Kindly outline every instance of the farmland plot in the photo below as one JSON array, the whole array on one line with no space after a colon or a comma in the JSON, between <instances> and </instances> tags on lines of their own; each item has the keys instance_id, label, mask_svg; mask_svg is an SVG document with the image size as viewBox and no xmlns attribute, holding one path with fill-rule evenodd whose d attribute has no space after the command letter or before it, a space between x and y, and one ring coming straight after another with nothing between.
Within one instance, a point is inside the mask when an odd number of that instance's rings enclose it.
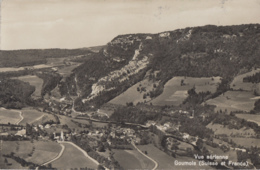
<instances>
[{"instance_id":1,"label":"farmland plot","mask_svg":"<svg viewBox=\"0 0 260 170\"><path fill-rule=\"evenodd\" d=\"M206 103L212 105L216 105L216 107L215 111L218 111L223 110L221 111L227 110L228 114L231 111L244 111L248 112L254 108L254 104L256 100L250 99L254 97L255 96L251 93L253 92L241 91L229 91L213 99L207 100Z\"/></svg>"},{"instance_id":2,"label":"farmland plot","mask_svg":"<svg viewBox=\"0 0 260 170\"><path fill-rule=\"evenodd\" d=\"M182 103L188 96L188 95L187 91L195 86L195 89L197 93L201 92L205 92L209 91L213 93L215 92L217 87L218 83L220 83L220 77L205 78L205 77L200 78L186 77L174 77L165 84L164 88L163 93L151 101L154 105L161 105L159 106L168 105L178 105Z\"/></svg>"},{"instance_id":3,"label":"farmland plot","mask_svg":"<svg viewBox=\"0 0 260 170\"><path fill-rule=\"evenodd\" d=\"M59 169L65 169L78 168L82 168L89 167L87 168L97 169L97 165L91 160L84 156L84 155L82 152L72 145L67 143L63 143L63 144L65 147L65 149L61 157L52 163L52 166Z\"/></svg>"},{"instance_id":4,"label":"farmland plot","mask_svg":"<svg viewBox=\"0 0 260 170\"><path fill-rule=\"evenodd\" d=\"M151 169L154 167L154 163L152 161L145 157L136 150L118 150L117 149L113 150L115 153L114 157L124 169Z\"/></svg>"},{"instance_id":5,"label":"farmland plot","mask_svg":"<svg viewBox=\"0 0 260 170\"><path fill-rule=\"evenodd\" d=\"M230 87L236 90L243 89L241 90L251 91L255 88L256 84L255 86L253 83L249 82L243 82L243 78L249 76L251 76L256 73L260 72L260 69L255 69L257 70L253 70L249 72L236 76L230 85ZM258 84L259 86L259 83Z\"/></svg>"},{"instance_id":6,"label":"farmland plot","mask_svg":"<svg viewBox=\"0 0 260 170\"><path fill-rule=\"evenodd\" d=\"M154 83L146 79L144 80L139 82L129 88L124 92L110 101L108 102L114 104L124 105L127 103L132 102L135 104L137 104L139 102L149 101L150 100L149 96L143 97L145 93L146 94L154 88L153 85L158 83ZM138 89L140 90L137 90Z\"/></svg>"},{"instance_id":7,"label":"farmland plot","mask_svg":"<svg viewBox=\"0 0 260 170\"><path fill-rule=\"evenodd\" d=\"M18 111L14 110L9 110L2 108L0 108L0 123L3 124L9 124L7 123L15 124L21 120L20 113L20 111L16 110Z\"/></svg>"}]
</instances>

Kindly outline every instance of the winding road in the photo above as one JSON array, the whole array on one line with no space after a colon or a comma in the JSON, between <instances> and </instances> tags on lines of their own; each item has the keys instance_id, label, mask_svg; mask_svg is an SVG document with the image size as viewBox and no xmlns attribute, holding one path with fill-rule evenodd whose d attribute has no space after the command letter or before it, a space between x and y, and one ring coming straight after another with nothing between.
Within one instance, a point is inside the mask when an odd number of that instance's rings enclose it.
<instances>
[{"instance_id":1,"label":"winding road","mask_svg":"<svg viewBox=\"0 0 260 170\"><path fill-rule=\"evenodd\" d=\"M22 112L21 111L17 111L15 112L19 112L20 118L22 118L15 123L17 125L25 118L22 116ZM14 111L16 110L11 110Z\"/></svg>"},{"instance_id":2,"label":"winding road","mask_svg":"<svg viewBox=\"0 0 260 170\"><path fill-rule=\"evenodd\" d=\"M60 144L64 143L73 145L75 147L83 153L85 157L86 157L92 161L98 166L100 163L99 162L88 155L87 152L72 142L64 141L59 143L62 143ZM103 166L106 170L110 170L109 169Z\"/></svg>"},{"instance_id":3,"label":"winding road","mask_svg":"<svg viewBox=\"0 0 260 170\"><path fill-rule=\"evenodd\" d=\"M132 144L137 151L150 160L155 164L154 168L151 170L155 170L158 166L158 163L153 159L145 154L138 148L136 146L133 141Z\"/></svg>"},{"instance_id":4,"label":"winding road","mask_svg":"<svg viewBox=\"0 0 260 170\"><path fill-rule=\"evenodd\" d=\"M59 156L57 156L53 159L45 163L41 164L43 166L47 165L52 162L60 158L62 155L65 149L65 146L60 143L60 144L62 148L59 154L57 155ZM40 169L38 168L40 167L36 167L36 170Z\"/></svg>"},{"instance_id":5,"label":"winding road","mask_svg":"<svg viewBox=\"0 0 260 170\"><path fill-rule=\"evenodd\" d=\"M43 165L47 165L52 162L60 158L62 155L65 149L65 146L64 145L60 143L60 144L62 148L59 154L58 155L58 156L51 160L47 162L42 164Z\"/></svg>"},{"instance_id":6,"label":"winding road","mask_svg":"<svg viewBox=\"0 0 260 170\"><path fill-rule=\"evenodd\" d=\"M42 166L45 166L52 162L56 161L58 159L62 156L65 149L66 148L63 144L63 143L70 144L72 145L83 153L85 157L86 157L92 161L98 166L99 164L99 162L88 155L86 151L85 151L75 144L71 142L65 141L59 141L60 146L61 144L62 149L59 154L58 156L51 160L47 162L42 164ZM110 170L109 169L103 166L106 170ZM35 169L37 170L40 168L38 167Z\"/></svg>"},{"instance_id":7,"label":"winding road","mask_svg":"<svg viewBox=\"0 0 260 170\"><path fill-rule=\"evenodd\" d=\"M44 116L44 114L34 120L33 120L28 124L31 124L43 118Z\"/></svg>"}]
</instances>

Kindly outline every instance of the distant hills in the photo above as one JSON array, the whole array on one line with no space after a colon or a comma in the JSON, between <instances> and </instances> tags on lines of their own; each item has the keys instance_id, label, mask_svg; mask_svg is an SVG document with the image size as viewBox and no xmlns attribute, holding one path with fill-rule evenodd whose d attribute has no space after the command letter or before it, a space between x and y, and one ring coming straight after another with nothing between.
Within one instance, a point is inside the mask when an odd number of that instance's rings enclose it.
<instances>
[{"instance_id":1,"label":"distant hills","mask_svg":"<svg viewBox=\"0 0 260 170\"><path fill-rule=\"evenodd\" d=\"M91 53L93 53L90 49L86 48L87 49L81 48L83 49L38 49L18 50L0 50L0 67L15 67L30 66L40 64L44 64L47 62L46 58L57 58L73 56L81 55L85 55Z\"/></svg>"}]
</instances>

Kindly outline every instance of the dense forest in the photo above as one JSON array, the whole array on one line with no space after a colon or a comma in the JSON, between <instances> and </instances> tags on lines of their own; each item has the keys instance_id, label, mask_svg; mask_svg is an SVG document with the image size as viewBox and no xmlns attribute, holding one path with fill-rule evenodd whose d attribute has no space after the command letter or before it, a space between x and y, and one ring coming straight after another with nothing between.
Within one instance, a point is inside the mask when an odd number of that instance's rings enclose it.
<instances>
[{"instance_id":1,"label":"dense forest","mask_svg":"<svg viewBox=\"0 0 260 170\"><path fill-rule=\"evenodd\" d=\"M0 105L1 107L10 108L21 109L24 105L29 103L32 102L31 95L35 90L35 87L30 85L30 84L19 80L13 79L2 79L0 83Z\"/></svg>"}]
</instances>

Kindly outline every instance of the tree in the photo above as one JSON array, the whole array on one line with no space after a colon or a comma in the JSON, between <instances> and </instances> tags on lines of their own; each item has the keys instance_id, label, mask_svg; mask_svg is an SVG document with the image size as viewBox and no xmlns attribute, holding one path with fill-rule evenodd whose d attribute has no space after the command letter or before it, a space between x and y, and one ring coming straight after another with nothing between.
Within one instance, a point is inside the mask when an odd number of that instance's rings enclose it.
<instances>
[{"instance_id":1,"label":"tree","mask_svg":"<svg viewBox=\"0 0 260 170\"><path fill-rule=\"evenodd\" d=\"M146 94L143 94L143 99L146 99Z\"/></svg>"},{"instance_id":2,"label":"tree","mask_svg":"<svg viewBox=\"0 0 260 170\"><path fill-rule=\"evenodd\" d=\"M184 84L184 80L182 78L181 83L180 85L183 86Z\"/></svg>"},{"instance_id":3,"label":"tree","mask_svg":"<svg viewBox=\"0 0 260 170\"><path fill-rule=\"evenodd\" d=\"M97 169L100 170L105 170L105 168L101 165L99 164Z\"/></svg>"},{"instance_id":4,"label":"tree","mask_svg":"<svg viewBox=\"0 0 260 170\"><path fill-rule=\"evenodd\" d=\"M8 161L5 157L4 163L5 161L5 164L8 164Z\"/></svg>"},{"instance_id":5,"label":"tree","mask_svg":"<svg viewBox=\"0 0 260 170\"><path fill-rule=\"evenodd\" d=\"M203 147L203 143L202 139L199 138L196 143L197 147L200 149L204 148Z\"/></svg>"},{"instance_id":6,"label":"tree","mask_svg":"<svg viewBox=\"0 0 260 170\"><path fill-rule=\"evenodd\" d=\"M48 169L51 169L52 168L52 164L50 163L47 165Z\"/></svg>"},{"instance_id":7,"label":"tree","mask_svg":"<svg viewBox=\"0 0 260 170\"><path fill-rule=\"evenodd\" d=\"M105 152L105 148L103 144L101 143L98 149L99 152Z\"/></svg>"}]
</instances>

